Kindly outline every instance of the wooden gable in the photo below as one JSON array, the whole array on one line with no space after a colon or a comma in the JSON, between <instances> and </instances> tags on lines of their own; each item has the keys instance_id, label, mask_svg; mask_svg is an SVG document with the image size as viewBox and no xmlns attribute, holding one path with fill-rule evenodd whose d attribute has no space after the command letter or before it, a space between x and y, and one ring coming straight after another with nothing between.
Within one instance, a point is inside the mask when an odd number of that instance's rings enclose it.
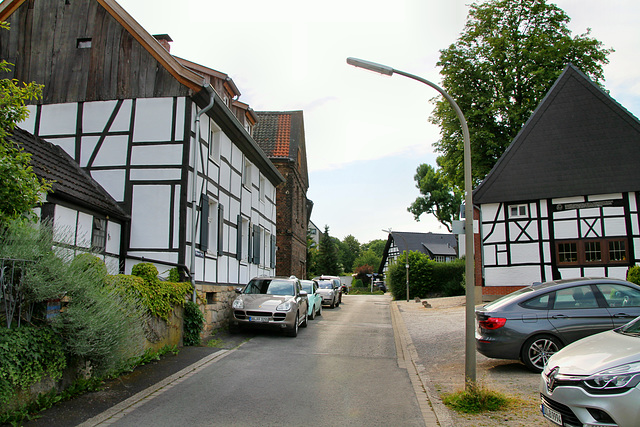
<instances>
[{"instance_id":1,"label":"wooden gable","mask_svg":"<svg viewBox=\"0 0 640 427\"><path fill-rule=\"evenodd\" d=\"M26 1L22 0L6 0L0 6L0 19L10 22L11 30L3 32L0 38L0 57L13 64L12 71L8 77L27 82L33 81L44 85L43 103L58 103L172 96L185 96L201 90L204 83L202 77L181 65L149 34L113 0L74 0L69 2L57 0Z\"/></svg>"}]
</instances>

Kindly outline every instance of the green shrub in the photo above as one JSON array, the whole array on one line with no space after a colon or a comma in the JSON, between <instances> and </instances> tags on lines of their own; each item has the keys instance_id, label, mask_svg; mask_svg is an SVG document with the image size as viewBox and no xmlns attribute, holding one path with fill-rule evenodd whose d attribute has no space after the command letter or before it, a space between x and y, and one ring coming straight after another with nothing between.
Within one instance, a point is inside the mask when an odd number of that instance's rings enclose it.
<instances>
[{"instance_id":1,"label":"green shrub","mask_svg":"<svg viewBox=\"0 0 640 427\"><path fill-rule=\"evenodd\" d=\"M408 256L409 262L409 298L424 298L436 296L451 296L464 294L464 285L462 281L464 272L464 260L457 260L449 262L437 262L429 259L427 255L417 252L409 252ZM396 300L406 299L406 257L403 253L390 265L386 276L390 291Z\"/></svg>"},{"instance_id":2,"label":"green shrub","mask_svg":"<svg viewBox=\"0 0 640 427\"><path fill-rule=\"evenodd\" d=\"M88 361L96 374L116 369L119 364L142 351L140 337L145 335L142 328L144 311L121 297L105 284L104 269L93 256L81 255L74 261L72 252L65 248L65 242L72 244L62 229L56 232L58 245L54 244L52 226L46 222L39 225L28 225L12 222L0 232L0 257L33 261L25 267L22 291L26 304L34 303L33 319L25 319L37 325L43 323L47 299L63 299L66 308L51 320L51 329L62 338L65 353L70 357Z\"/></svg>"},{"instance_id":3,"label":"green shrub","mask_svg":"<svg viewBox=\"0 0 640 427\"><path fill-rule=\"evenodd\" d=\"M354 279L352 284L352 288L364 288L365 286L362 280L360 279Z\"/></svg>"},{"instance_id":4,"label":"green shrub","mask_svg":"<svg viewBox=\"0 0 640 427\"><path fill-rule=\"evenodd\" d=\"M185 302L185 296L191 293L193 288L190 282L171 282L159 281L157 268L153 264L147 263L138 263L132 269L132 276L122 275L111 276L109 280L112 286L116 289L118 293L140 303L151 315L156 316L164 320L168 320L168 316L172 311L174 306L182 306Z\"/></svg>"},{"instance_id":5,"label":"green shrub","mask_svg":"<svg viewBox=\"0 0 640 427\"><path fill-rule=\"evenodd\" d=\"M32 326L24 326L16 329L0 328L0 407L4 407L19 389L26 390L33 384L48 376L54 379L60 379L66 364L62 339L48 327L37 328Z\"/></svg>"},{"instance_id":6,"label":"green shrub","mask_svg":"<svg viewBox=\"0 0 640 427\"><path fill-rule=\"evenodd\" d=\"M630 282L640 285L640 266L633 266L629 268L627 275L627 280Z\"/></svg>"},{"instance_id":7,"label":"green shrub","mask_svg":"<svg viewBox=\"0 0 640 427\"><path fill-rule=\"evenodd\" d=\"M508 397L502 393L491 390L478 383L468 386L466 390L453 393L443 393L442 400L445 405L459 412L471 414L475 414L490 411L495 411L508 409L516 400Z\"/></svg>"},{"instance_id":8,"label":"green shrub","mask_svg":"<svg viewBox=\"0 0 640 427\"><path fill-rule=\"evenodd\" d=\"M184 311L184 335L183 342L185 346L198 346L201 342L200 334L202 331L205 318L198 305L191 301L185 302Z\"/></svg>"}]
</instances>

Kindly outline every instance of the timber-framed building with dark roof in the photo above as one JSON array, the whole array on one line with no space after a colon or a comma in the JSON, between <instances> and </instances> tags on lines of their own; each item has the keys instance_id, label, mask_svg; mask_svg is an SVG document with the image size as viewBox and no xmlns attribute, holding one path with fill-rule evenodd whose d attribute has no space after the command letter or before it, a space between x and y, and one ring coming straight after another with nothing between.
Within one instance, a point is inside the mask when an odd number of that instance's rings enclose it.
<instances>
[{"instance_id":1,"label":"timber-framed building with dark roof","mask_svg":"<svg viewBox=\"0 0 640 427\"><path fill-rule=\"evenodd\" d=\"M381 263L378 269L379 275L387 271L389 263L394 262L403 251L413 252L419 252L425 254L432 260L439 262L447 262L452 261L458 258L458 242L456 236L450 233L438 233L404 232L390 231L384 250Z\"/></svg>"},{"instance_id":2,"label":"timber-framed building with dark roof","mask_svg":"<svg viewBox=\"0 0 640 427\"><path fill-rule=\"evenodd\" d=\"M303 115L303 111L257 111L258 121L254 131L254 138L285 179L285 183L276 189L277 219L277 251L276 274L280 276L287 276L294 275L300 278L306 278L307 231L313 203L306 198L309 185Z\"/></svg>"},{"instance_id":3,"label":"timber-framed building with dark roof","mask_svg":"<svg viewBox=\"0 0 640 427\"><path fill-rule=\"evenodd\" d=\"M474 192L474 204L479 207L481 226L475 245L482 258L482 270L476 277L476 285L481 286L485 300L535 282L586 276L626 278L627 269L639 262L640 250L640 121L574 66L568 65L536 110L491 171Z\"/></svg>"},{"instance_id":4,"label":"timber-framed building with dark roof","mask_svg":"<svg viewBox=\"0 0 640 427\"><path fill-rule=\"evenodd\" d=\"M237 100L240 93L231 79L225 74L171 55L168 35L152 36L114 0L5 0L0 5L0 20L9 22L11 29L0 37L0 57L15 65L3 77L44 84L43 97L29 105L30 118L18 125L23 129L60 147L112 197L128 218L119 232L120 248L116 262L108 265L110 273L130 273L133 265L142 261L153 263L161 274L176 266L193 278L197 297L206 315L206 330L224 325L230 314L235 287L246 283L254 276L275 274L276 187L285 180L250 135L256 118L249 106ZM107 230L112 236L119 231L112 228Z\"/></svg>"}]
</instances>

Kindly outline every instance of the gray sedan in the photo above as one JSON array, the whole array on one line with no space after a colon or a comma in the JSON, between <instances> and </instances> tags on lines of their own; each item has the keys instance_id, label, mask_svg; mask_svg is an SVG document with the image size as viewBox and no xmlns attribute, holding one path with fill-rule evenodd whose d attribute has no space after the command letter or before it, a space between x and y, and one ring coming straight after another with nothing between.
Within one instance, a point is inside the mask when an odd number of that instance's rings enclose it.
<instances>
[{"instance_id":1,"label":"gray sedan","mask_svg":"<svg viewBox=\"0 0 640 427\"><path fill-rule=\"evenodd\" d=\"M476 348L482 354L490 358L507 359L519 359L532 371L541 372L550 356L566 345L584 337L621 326L640 315L640 286L622 280L606 278L581 278L548 282L527 287L510 294L476 309Z\"/></svg>"}]
</instances>

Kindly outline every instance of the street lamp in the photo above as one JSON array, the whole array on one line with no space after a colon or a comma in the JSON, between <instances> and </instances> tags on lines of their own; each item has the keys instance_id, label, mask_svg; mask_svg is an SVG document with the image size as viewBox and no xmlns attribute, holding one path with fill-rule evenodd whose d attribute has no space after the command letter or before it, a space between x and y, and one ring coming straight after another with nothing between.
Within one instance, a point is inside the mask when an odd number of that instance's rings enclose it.
<instances>
[{"instance_id":1,"label":"street lamp","mask_svg":"<svg viewBox=\"0 0 640 427\"><path fill-rule=\"evenodd\" d=\"M406 241L402 235L398 235L402 239L405 246L405 250L404 252L406 264L406 297L408 303L409 301L409 266L408 249L409 249L406 243ZM392 233L390 228L388 231L383 229L382 231L391 234L393 239L395 244L395 238Z\"/></svg>"},{"instance_id":2,"label":"street lamp","mask_svg":"<svg viewBox=\"0 0 640 427\"><path fill-rule=\"evenodd\" d=\"M390 76L395 73L421 82L437 90L449 103L456 112L462 127L464 147L464 157L465 211L465 283L466 294L465 315L466 319L465 326L465 372L467 388L476 382L475 324L475 292L473 254L473 218L470 141L468 127L463 114L456 102L447 92L434 83L415 75L398 70L388 66L360 59L349 57L347 63L354 66Z\"/></svg>"}]
</instances>

